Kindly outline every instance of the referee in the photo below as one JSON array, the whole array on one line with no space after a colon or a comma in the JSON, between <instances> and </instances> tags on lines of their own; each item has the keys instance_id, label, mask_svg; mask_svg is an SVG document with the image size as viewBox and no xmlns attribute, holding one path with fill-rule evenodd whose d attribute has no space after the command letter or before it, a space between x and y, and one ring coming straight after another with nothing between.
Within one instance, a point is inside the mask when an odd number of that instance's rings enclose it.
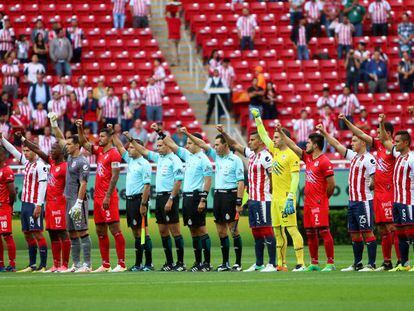
<instances>
[{"instance_id":1,"label":"referee","mask_svg":"<svg viewBox=\"0 0 414 311\"><path fill-rule=\"evenodd\" d=\"M222 254L222 263L216 270L220 272L227 271L242 271L241 261L242 251L242 240L236 225L235 217L237 213L242 212L242 198L244 190L244 168L242 160L231 151L222 134L216 136L214 148L212 148L201 139L196 136L189 133L186 128L182 127L181 130L191 141L206 151L206 154L214 160L216 164L215 181L214 204L213 210L217 229L220 239ZM232 233L236 259L235 263L231 268L229 264L229 243L228 230Z\"/></svg>"},{"instance_id":2,"label":"referee","mask_svg":"<svg viewBox=\"0 0 414 311\"><path fill-rule=\"evenodd\" d=\"M113 142L123 159L128 165L126 179L126 203L127 225L131 228L135 241L135 264L128 270L133 272L146 271L144 272L153 270L152 261L152 242L148 233L147 211L150 192L151 174L151 165L139 152L130 141L127 151L124 147L118 135L113 135ZM141 236L142 216L145 220L145 244L141 245ZM142 265L142 258L145 249L145 265ZM138 144L142 145L141 140L133 140ZM109 124L108 127L113 128Z\"/></svg>"},{"instance_id":3,"label":"referee","mask_svg":"<svg viewBox=\"0 0 414 311\"><path fill-rule=\"evenodd\" d=\"M193 246L195 258L195 262L190 272L204 272L211 271L211 241L207 231L206 223L207 203L207 198L211 185L213 171L211 162L199 146L195 144L192 140L188 140L185 148L179 147L169 136L165 136L164 143L186 163L183 186L183 205L182 209L184 224L189 227L193 242ZM163 136L156 124L151 127L162 136ZM202 140L202 137L198 132L192 135ZM202 250L204 254L204 260L202 263Z\"/></svg>"},{"instance_id":4,"label":"referee","mask_svg":"<svg viewBox=\"0 0 414 311\"><path fill-rule=\"evenodd\" d=\"M156 181L156 212L155 210L156 219L159 229L166 258L166 262L161 269L161 271L176 271L180 272L185 270L184 259L184 241L180 231L179 216L179 192L183 178L183 166L182 162L163 141L163 137L159 137L157 141L157 147L158 153L147 150L144 146L140 145L134 141L128 132L123 133L132 143L137 150L141 154L149 160L157 164ZM177 263L174 264L172 249L172 244L170 232L174 238L177 251Z\"/></svg>"}]
</instances>

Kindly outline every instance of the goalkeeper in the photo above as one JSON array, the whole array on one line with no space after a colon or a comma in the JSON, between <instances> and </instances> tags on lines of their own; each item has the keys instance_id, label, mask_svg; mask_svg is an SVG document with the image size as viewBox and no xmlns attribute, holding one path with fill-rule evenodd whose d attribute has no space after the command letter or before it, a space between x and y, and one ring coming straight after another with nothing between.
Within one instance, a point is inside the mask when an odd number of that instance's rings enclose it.
<instances>
[{"instance_id":1,"label":"goalkeeper","mask_svg":"<svg viewBox=\"0 0 414 311\"><path fill-rule=\"evenodd\" d=\"M287 249L287 239L285 229L286 228L293 241L297 263L296 267L291 271L296 272L305 271L304 258L304 247L303 239L297 227L297 217L295 208L296 202L296 194L299 182L300 159L286 144L277 131L275 131L273 141L269 136L264 126L258 109L251 109L250 111L254 117L260 137L267 147L269 151L273 154L272 173L272 198L271 213L274 230L276 234L277 246L277 267L279 271L287 271L286 253ZM290 138L290 132L283 128L285 134Z\"/></svg>"}]
</instances>

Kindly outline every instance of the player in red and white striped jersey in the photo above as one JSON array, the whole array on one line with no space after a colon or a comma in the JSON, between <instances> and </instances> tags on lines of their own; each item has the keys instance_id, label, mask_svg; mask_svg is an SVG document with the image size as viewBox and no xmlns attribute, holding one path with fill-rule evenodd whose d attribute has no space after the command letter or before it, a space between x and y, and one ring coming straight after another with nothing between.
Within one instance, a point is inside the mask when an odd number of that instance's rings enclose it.
<instances>
[{"instance_id":1,"label":"player in red and white striped jersey","mask_svg":"<svg viewBox=\"0 0 414 311\"><path fill-rule=\"evenodd\" d=\"M82 40L86 38L85 37L83 29L79 28L78 25L78 21L76 16L73 16L71 20L71 27L68 27L67 30L68 33L71 41L72 42L73 52L72 62L76 63L80 63L81 61L82 49Z\"/></svg>"},{"instance_id":2,"label":"player in red and white striped jersey","mask_svg":"<svg viewBox=\"0 0 414 311\"><path fill-rule=\"evenodd\" d=\"M114 88L111 86L107 89L108 95L102 98L99 102L99 106L102 110L102 119L105 124L114 124L118 123L118 119L120 115L120 102L118 97L114 95Z\"/></svg>"},{"instance_id":3,"label":"player in red and white striped jersey","mask_svg":"<svg viewBox=\"0 0 414 311\"><path fill-rule=\"evenodd\" d=\"M255 49L254 48L255 28L257 27L257 23L256 19L254 15L250 15L248 8L244 7L242 12L242 16L240 16L237 20L236 24L240 41L241 50L245 50L247 47L251 50Z\"/></svg>"},{"instance_id":4,"label":"player in red and white striped jersey","mask_svg":"<svg viewBox=\"0 0 414 311\"><path fill-rule=\"evenodd\" d=\"M224 137L230 147L242 154L249 159L248 170L248 183L249 199L248 203L249 213L249 224L255 240L255 245L256 263L244 272L262 271L265 272L276 272L276 242L273 231L271 215L271 202L272 198L271 193L271 176L272 156L267 150L265 145L257 132L250 133L248 148L238 143L225 132L222 125L217 125L217 129ZM265 244L267 245L269 256L269 262L264 268L263 253Z\"/></svg>"},{"instance_id":5,"label":"player in red and white striped jersey","mask_svg":"<svg viewBox=\"0 0 414 311\"><path fill-rule=\"evenodd\" d=\"M294 121L293 126L295 133L297 144L301 149L305 149L309 135L311 134L314 129L314 120L312 119L308 119L308 113L306 109L302 109L300 113L300 119Z\"/></svg>"},{"instance_id":6,"label":"player in red and white striped jersey","mask_svg":"<svg viewBox=\"0 0 414 311\"><path fill-rule=\"evenodd\" d=\"M12 50L14 46L15 34L14 30L11 27L10 21L8 17L4 17L3 20L3 29L0 29L0 60L2 60L7 52Z\"/></svg>"},{"instance_id":7,"label":"player in red and white striped jersey","mask_svg":"<svg viewBox=\"0 0 414 311\"><path fill-rule=\"evenodd\" d=\"M61 76L59 79L59 84L55 85L52 89L52 92L57 91L59 95L59 98L63 100L62 101L66 102L69 100L69 96L72 91L73 93L73 87L67 84L68 80L68 77L65 76Z\"/></svg>"},{"instance_id":8,"label":"player in red and white striped jersey","mask_svg":"<svg viewBox=\"0 0 414 311\"><path fill-rule=\"evenodd\" d=\"M23 154L21 153L0 134L0 138L4 147L22 164L25 166L24 171L24 176L21 200L22 201L21 214L22 229L29 249L29 266L20 272L31 272L37 270L43 272L46 270L47 255L47 243L43 235L43 207L46 191L48 170L44 162L36 156L36 154L26 147L23 147ZM40 265L36 270L36 258L37 248L39 248L40 256Z\"/></svg>"},{"instance_id":9,"label":"player in red and white striped jersey","mask_svg":"<svg viewBox=\"0 0 414 311\"><path fill-rule=\"evenodd\" d=\"M387 1L383 0L376 0L368 6L368 11L370 18L372 22L372 36L386 36L388 33L388 18L390 15L391 7Z\"/></svg>"},{"instance_id":10,"label":"player in red and white striped jersey","mask_svg":"<svg viewBox=\"0 0 414 311\"><path fill-rule=\"evenodd\" d=\"M33 128L36 134L42 134L44 128L48 123L47 113L45 109L43 109L43 105L42 103L38 103L37 105L37 109L32 112L32 114Z\"/></svg>"},{"instance_id":11,"label":"player in red and white striped jersey","mask_svg":"<svg viewBox=\"0 0 414 311\"><path fill-rule=\"evenodd\" d=\"M81 106L82 108L85 103L86 97L87 99L88 87L84 84L86 84L85 78L81 77L79 77L78 80L78 87L74 88L74 91L78 100L80 106Z\"/></svg>"},{"instance_id":12,"label":"player in red and white striped jersey","mask_svg":"<svg viewBox=\"0 0 414 311\"><path fill-rule=\"evenodd\" d=\"M4 64L1 68L1 69L3 76L3 91L8 93L11 98L17 98L18 86L18 84L17 79L19 75L19 68L18 66L13 64L13 58L9 55L6 60L6 64Z\"/></svg>"},{"instance_id":13,"label":"player in red and white striped jersey","mask_svg":"<svg viewBox=\"0 0 414 311\"><path fill-rule=\"evenodd\" d=\"M149 21L151 17L151 4L150 0L130 0L129 4L131 9L131 13L133 18L132 24L134 28L144 28L149 27Z\"/></svg>"},{"instance_id":14,"label":"player in red and white striped jersey","mask_svg":"<svg viewBox=\"0 0 414 311\"><path fill-rule=\"evenodd\" d=\"M356 136L353 135L351 145L353 150L348 149L332 136L327 133L323 126L319 124L317 128L326 139L328 143L336 149L342 156L351 161L348 180L349 188L348 227L351 236L354 255L354 263L350 267L340 270L345 272L352 271L375 271L376 251L377 247L376 238L373 232L373 225L374 217L372 195L371 191L374 186L374 179L376 168L376 163L375 159L367 150L365 142ZM362 258L364 247L363 242L364 238L367 245L368 255L368 264L363 268Z\"/></svg>"},{"instance_id":15,"label":"player in red and white striped jersey","mask_svg":"<svg viewBox=\"0 0 414 311\"><path fill-rule=\"evenodd\" d=\"M338 45L338 59L340 59L348 53L352 47L352 35L355 30L353 25L349 22L349 19L345 16L344 15L342 23L340 23L336 26L335 31L337 41Z\"/></svg>"}]
</instances>

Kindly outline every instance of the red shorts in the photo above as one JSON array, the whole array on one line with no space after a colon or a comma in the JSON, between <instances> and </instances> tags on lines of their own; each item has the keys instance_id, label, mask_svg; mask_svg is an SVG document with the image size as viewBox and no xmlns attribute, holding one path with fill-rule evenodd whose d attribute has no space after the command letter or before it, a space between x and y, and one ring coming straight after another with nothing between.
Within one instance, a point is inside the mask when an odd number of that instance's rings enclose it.
<instances>
[{"instance_id":1,"label":"red shorts","mask_svg":"<svg viewBox=\"0 0 414 311\"><path fill-rule=\"evenodd\" d=\"M66 230L66 199L63 195L62 197L52 201L46 201L45 212L46 230Z\"/></svg>"},{"instance_id":2,"label":"red shorts","mask_svg":"<svg viewBox=\"0 0 414 311\"><path fill-rule=\"evenodd\" d=\"M304 227L307 228L312 228L329 227L329 208L315 206L317 207L310 207L305 205L304 208Z\"/></svg>"},{"instance_id":3,"label":"red shorts","mask_svg":"<svg viewBox=\"0 0 414 311\"><path fill-rule=\"evenodd\" d=\"M385 192L381 193L375 193L374 196L374 201L373 199L374 205L375 222L376 224L383 223L393 223L392 209L393 203L393 193L389 192Z\"/></svg>"},{"instance_id":4,"label":"red shorts","mask_svg":"<svg viewBox=\"0 0 414 311\"><path fill-rule=\"evenodd\" d=\"M94 222L97 224L104 223L108 223L119 222L119 199L117 194L113 195L110 200L109 209L105 210L103 208L103 202L104 198L99 198L95 197L94 200Z\"/></svg>"},{"instance_id":5,"label":"red shorts","mask_svg":"<svg viewBox=\"0 0 414 311\"><path fill-rule=\"evenodd\" d=\"M13 211L12 207L8 204L4 203L0 203L0 234L8 233L12 233L12 217Z\"/></svg>"}]
</instances>

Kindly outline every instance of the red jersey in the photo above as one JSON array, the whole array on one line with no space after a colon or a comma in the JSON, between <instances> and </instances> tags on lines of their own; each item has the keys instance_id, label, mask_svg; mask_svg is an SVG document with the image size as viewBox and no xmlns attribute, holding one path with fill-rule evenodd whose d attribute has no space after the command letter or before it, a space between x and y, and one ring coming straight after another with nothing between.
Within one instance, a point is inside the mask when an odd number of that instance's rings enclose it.
<instances>
[{"instance_id":1,"label":"red jersey","mask_svg":"<svg viewBox=\"0 0 414 311\"><path fill-rule=\"evenodd\" d=\"M46 201L54 201L58 200L63 196L66 182L66 177L67 163L63 161L63 162L59 164L55 164L55 161L49 157L50 171L49 169L48 180L46 195Z\"/></svg>"},{"instance_id":2,"label":"red jersey","mask_svg":"<svg viewBox=\"0 0 414 311\"><path fill-rule=\"evenodd\" d=\"M375 183L375 193L384 193L388 192L393 193L393 183L391 182L393 179L393 174L396 160L392 153L385 148L379 139L373 139L373 143L372 150L377 152L376 158L377 166L376 164Z\"/></svg>"},{"instance_id":3,"label":"red jersey","mask_svg":"<svg viewBox=\"0 0 414 311\"><path fill-rule=\"evenodd\" d=\"M314 160L312 154L308 154L304 152L302 158L306 165L306 173L304 195L304 205L310 207L314 207L318 206L324 208L329 208L329 199L326 192L327 188L327 178L334 175L332 164L326 155L324 153L315 159Z\"/></svg>"},{"instance_id":4,"label":"red jersey","mask_svg":"<svg viewBox=\"0 0 414 311\"><path fill-rule=\"evenodd\" d=\"M97 165L96 173L95 192L94 196L98 198L103 198L108 190L112 176L112 168L118 168L121 161L121 157L118 152L116 148L112 148L105 152L103 151L103 147L97 146L93 146L92 153L97 157L96 161ZM117 192L116 187L113 194L117 196Z\"/></svg>"},{"instance_id":5,"label":"red jersey","mask_svg":"<svg viewBox=\"0 0 414 311\"><path fill-rule=\"evenodd\" d=\"M0 168L0 208L3 203L8 204L10 204L10 194L7 185L12 182L14 182L14 174L12 170L9 166L6 165Z\"/></svg>"}]
</instances>

